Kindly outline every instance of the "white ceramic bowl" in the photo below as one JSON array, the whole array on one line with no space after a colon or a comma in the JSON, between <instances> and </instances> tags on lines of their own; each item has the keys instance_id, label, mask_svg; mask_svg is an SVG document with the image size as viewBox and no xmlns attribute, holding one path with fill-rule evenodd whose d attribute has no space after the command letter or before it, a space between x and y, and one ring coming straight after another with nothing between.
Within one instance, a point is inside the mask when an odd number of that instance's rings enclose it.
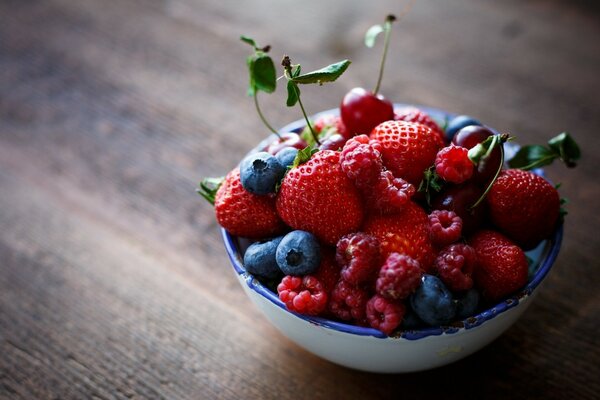
<instances>
[{"instance_id":1,"label":"white ceramic bowl","mask_svg":"<svg viewBox=\"0 0 600 400\"><path fill-rule=\"evenodd\" d=\"M322 318L302 315L288 311L277 295L244 270L243 263L243 252L249 243L230 235L222 228L222 235L227 253L240 283L247 295L273 325L286 336L305 349L327 360L348 367L371 372L390 373L413 372L429 369L455 362L480 349L498 337L518 319L532 302L540 285L550 270L560 250L563 231L561 225L550 238L526 254L534 261L531 265L528 284L520 291L495 305L473 316L446 326L405 331L398 337L389 337L375 329L355 326ZM419 106L439 122L454 116L436 109ZM304 121L298 121L283 128L282 131L297 131L303 127Z\"/></svg>"}]
</instances>

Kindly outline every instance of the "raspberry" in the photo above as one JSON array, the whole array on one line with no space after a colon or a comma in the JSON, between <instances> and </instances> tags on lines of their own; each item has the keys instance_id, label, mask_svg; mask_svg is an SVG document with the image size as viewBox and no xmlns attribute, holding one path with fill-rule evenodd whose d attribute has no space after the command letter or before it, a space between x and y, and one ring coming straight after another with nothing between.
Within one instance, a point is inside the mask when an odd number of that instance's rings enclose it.
<instances>
[{"instance_id":1,"label":"raspberry","mask_svg":"<svg viewBox=\"0 0 600 400\"><path fill-rule=\"evenodd\" d=\"M374 237L365 233L359 232L358 233L350 234L343 237L337 242L336 260L342 268L341 275L343 280L355 285L372 280L375 276L379 268L380 250L380 245L378 240Z\"/></svg>"},{"instance_id":2,"label":"raspberry","mask_svg":"<svg viewBox=\"0 0 600 400\"><path fill-rule=\"evenodd\" d=\"M311 315L317 315L326 309L327 301L327 295L321 282L315 277L308 275L303 277L286 275L277 287L277 290L280 300L285 303L288 310L302 314Z\"/></svg>"},{"instance_id":3,"label":"raspberry","mask_svg":"<svg viewBox=\"0 0 600 400\"><path fill-rule=\"evenodd\" d=\"M451 145L443 148L436 154L435 165L437 174L443 179L449 182L456 183L462 183L469 179L473 175L474 166L473 162L468 157L468 149L460 146Z\"/></svg>"},{"instance_id":4,"label":"raspberry","mask_svg":"<svg viewBox=\"0 0 600 400\"><path fill-rule=\"evenodd\" d=\"M332 291L329 302L329 311L339 319L347 321L355 320L361 322L365 317L365 309L369 296L366 290L361 287L353 285L343 280L340 280Z\"/></svg>"},{"instance_id":5,"label":"raspberry","mask_svg":"<svg viewBox=\"0 0 600 400\"><path fill-rule=\"evenodd\" d=\"M473 285L473 279L472 277L477 261L475 250L471 247L465 244L452 244L441 251L436 259L435 263L439 276L445 285L452 291L465 291L471 289Z\"/></svg>"},{"instance_id":6,"label":"raspberry","mask_svg":"<svg viewBox=\"0 0 600 400\"><path fill-rule=\"evenodd\" d=\"M401 323L406 311L404 304L394 302L379 295L376 295L367 302L366 311L367 319L371 327L372 327L381 331L387 335L390 335Z\"/></svg>"},{"instance_id":7,"label":"raspberry","mask_svg":"<svg viewBox=\"0 0 600 400\"><path fill-rule=\"evenodd\" d=\"M321 282L327 294L329 295L340 278L340 268L336 261L335 252L328 246L322 246L321 262L317 270L312 275Z\"/></svg>"},{"instance_id":8,"label":"raspberry","mask_svg":"<svg viewBox=\"0 0 600 400\"><path fill-rule=\"evenodd\" d=\"M461 236L463 223L462 220L455 212L447 210L434 210L428 215L430 236L433 243L439 246L446 246L458 240Z\"/></svg>"},{"instance_id":9,"label":"raspberry","mask_svg":"<svg viewBox=\"0 0 600 400\"><path fill-rule=\"evenodd\" d=\"M416 192L415 187L402 178L395 178L390 170L386 170L381 172L375 185L369 188L369 190L364 192L368 204L372 205L372 209L384 214L389 214L401 211Z\"/></svg>"},{"instance_id":10,"label":"raspberry","mask_svg":"<svg viewBox=\"0 0 600 400\"><path fill-rule=\"evenodd\" d=\"M383 297L393 300L400 300L408 297L420 284L423 272L418 261L406 255L397 253L391 253L386 260L384 264L380 269L379 276L376 282L376 292Z\"/></svg>"},{"instance_id":11,"label":"raspberry","mask_svg":"<svg viewBox=\"0 0 600 400\"><path fill-rule=\"evenodd\" d=\"M347 141L341 153L340 160L341 167L345 174L352 180L358 188L362 190L366 189L378 179L380 173L383 168L383 164L380 151L381 145L375 141L370 141L368 136L364 135L360 135L352 138Z\"/></svg>"}]
</instances>

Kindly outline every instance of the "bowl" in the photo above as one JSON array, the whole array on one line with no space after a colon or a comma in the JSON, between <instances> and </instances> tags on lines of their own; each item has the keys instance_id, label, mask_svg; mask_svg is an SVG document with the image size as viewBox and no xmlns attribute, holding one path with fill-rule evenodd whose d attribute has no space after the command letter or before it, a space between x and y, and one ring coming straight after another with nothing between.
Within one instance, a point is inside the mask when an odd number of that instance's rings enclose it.
<instances>
[{"instance_id":1,"label":"bowl","mask_svg":"<svg viewBox=\"0 0 600 400\"><path fill-rule=\"evenodd\" d=\"M242 262L245 249L251 242L231 235L225 230L221 229L226 250L236 275L244 291L255 305L281 333L306 350L331 362L354 369L380 373L403 373L427 370L455 362L475 352L490 343L508 329L528 308L537 294L540 286L551 269L560 249L564 229L561 224L549 239L544 241L534 249L526 253L531 260L528 283L520 291L475 315L447 326L433 327L404 331L397 336L389 337L376 329L357 326L322 318L303 315L288 311L277 295L246 271ZM436 109L418 106L437 121L446 121L455 115ZM306 123L301 120L285 126L281 131L299 131ZM272 138L268 138L256 148L262 148ZM321 113L336 113L337 109ZM395 107L405 106L396 103Z\"/></svg>"}]
</instances>

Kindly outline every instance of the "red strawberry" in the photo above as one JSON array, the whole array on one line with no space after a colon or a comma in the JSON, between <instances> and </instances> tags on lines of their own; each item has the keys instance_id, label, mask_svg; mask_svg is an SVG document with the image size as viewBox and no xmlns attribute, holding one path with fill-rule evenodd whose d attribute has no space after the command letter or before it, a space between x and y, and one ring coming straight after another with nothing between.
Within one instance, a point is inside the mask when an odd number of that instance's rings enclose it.
<instances>
[{"instance_id":1,"label":"red strawberry","mask_svg":"<svg viewBox=\"0 0 600 400\"><path fill-rule=\"evenodd\" d=\"M502 172L493 185L486 198L488 203L491 220L499 229L523 248L527 250L533 248L542 240L549 237L556 227L560 212L560 198L556 189L545 179L531 172L515 169L509 169Z\"/></svg>"},{"instance_id":2,"label":"red strawberry","mask_svg":"<svg viewBox=\"0 0 600 400\"><path fill-rule=\"evenodd\" d=\"M389 215L384 215L372 214L365 221L362 231L377 238L381 245L381 255L382 259L386 259L390 254L394 252L407 255L415 259L419 262L422 269L427 272L432 272L432 265L436 255L430 239L428 217L424 210L420 206L410 200L403 210L397 214Z\"/></svg>"},{"instance_id":3,"label":"red strawberry","mask_svg":"<svg viewBox=\"0 0 600 400\"><path fill-rule=\"evenodd\" d=\"M497 300L521 288L526 284L528 276L528 265L526 256L522 249L502 234L491 230L481 230L470 239L469 243L476 252L478 264L474 272L475 285L486 299L493 301Z\"/></svg>"},{"instance_id":4,"label":"red strawberry","mask_svg":"<svg viewBox=\"0 0 600 400\"><path fill-rule=\"evenodd\" d=\"M420 124L401 121L387 121L376 126L370 134L371 139L378 140L382 145L381 151L384 164L392 172L395 177L404 179L417 186L423 178L424 171L434 163L440 144L436 134L427 126Z\"/></svg>"},{"instance_id":5,"label":"red strawberry","mask_svg":"<svg viewBox=\"0 0 600 400\"><path fill-rule=\"evenodd\" d=\"M241 186L239 168L235 168L226 177L216 193L214 205L217 222L232 235L256 239L274 236L285 231L285 226L276 212L274 195L260 196L248 192Z\"/></svg>"},{"instance_id":6,"label":"red strawberry","mask_svg":"<svg viewBox=\"0 0 600 400\"><path fill-rule=\"evenodd\" d=\"M394 119L400 121L419 123L428 126L437 135L438 139L438 144L440 147L444 146L444 134L439 126L428 114L421 110L415 107L403 107L395 110L395 114Z\"/></svg>"},{"instance_id":7,"label":"red strawberry","mask_svg":"<svg viewBox=\"0 0 600 400\"><path fill-rule=\"evenodd\" d=\"M363 220L363 210L360 194L352 182L342 170L339 161L341 153L331 150L323 150L314 154L309 161L289 171L283 180L278 194L276 203L277 211L284 222L293 228L308 231L316 235L319 239L327 244L334 245L344 235L358 230Z\"/></svg>"},{"instance_id":8,"label":"red strawberry","mask_svg":"<svg viewBox=\"0 0 600 400\"><path fill-rule=\"evenodd\" d=\"M331 136L336 133L341 135L348 139L349 136L345 126L340 116L332 114L325 114L318 117L314 122L313 127L314 131L318 134L320 138L324 139Z\"/></svg>"}]
</instances>

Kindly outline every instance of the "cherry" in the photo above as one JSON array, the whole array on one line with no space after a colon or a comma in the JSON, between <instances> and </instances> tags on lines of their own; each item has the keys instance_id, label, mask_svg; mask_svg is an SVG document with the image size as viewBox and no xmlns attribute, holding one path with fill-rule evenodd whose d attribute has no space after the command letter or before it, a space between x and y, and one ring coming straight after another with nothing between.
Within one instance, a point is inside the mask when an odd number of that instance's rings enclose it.
<instances>
[{"instance_id":1,"label":"cherry","mask_svg":"<svg viewBox=\"0 0 600 400\"><path fill-rule=\"evenodd\" d=\"M347 140L347 138L338 133L336 133L326 138L322 143L319 148L321 150L330 150L337 151L341 150L344 146Z\"/></svg>"},{"instance_id":2,"label":"cherry","mask_svg":"<svg viewBox=\"0 0 600 400\"><path fill-rule=\"evenodd\" d=\"M373 128L379 124L394 118L394 112L392 103L380 94L376 94L368 91L363 88L354 88L345 95L340 106L341 117L349 136L361 134L370 134Z\"/></svg>"},{"instance_id":3,"label":"cherry","mask_svg":"<svg viewBox=\"0 0 600 400\"><path fill-rule=\"evenodd\" d=\"M279 138L276 139L268 145L267 144L266 148L263 150L273 155L277 154L281 150L288 147L296 148L300 150L306 148L307 144L297 133L291 132L281 133Z\"/></svg>"},{"instance_id":4,"label":"cherry","mask_svg":"<svg viewBox=\"0 0 600 400\"><path fill-rule=\"evenodd\" d=\"M471 207L481 196L483 191L480 187L473 183L469 182L461 185L451 186L440 193L434 200L432 205L433 209L454 211L463 221L463 236L466 236L476 231L484 222L486 214L486 204L485 202L472 209Z\"/></svg>"},{"instance_id":5,"label":"cherry","mask_svg":"<svg viewBox=\"0 0 600 400\"><path fill-rule=\"evenodd\" d=\"M490 129L482 126L470 125L459 130L454 136L452 140L453 144L470 149L482 142L488 137L494 134ZM487 158L481 160L474 171L472 180L477 183L483 185L487 184L493 178L499 167L501 160L500 148L496 147Z\"/></svg>"}]
</instances>

